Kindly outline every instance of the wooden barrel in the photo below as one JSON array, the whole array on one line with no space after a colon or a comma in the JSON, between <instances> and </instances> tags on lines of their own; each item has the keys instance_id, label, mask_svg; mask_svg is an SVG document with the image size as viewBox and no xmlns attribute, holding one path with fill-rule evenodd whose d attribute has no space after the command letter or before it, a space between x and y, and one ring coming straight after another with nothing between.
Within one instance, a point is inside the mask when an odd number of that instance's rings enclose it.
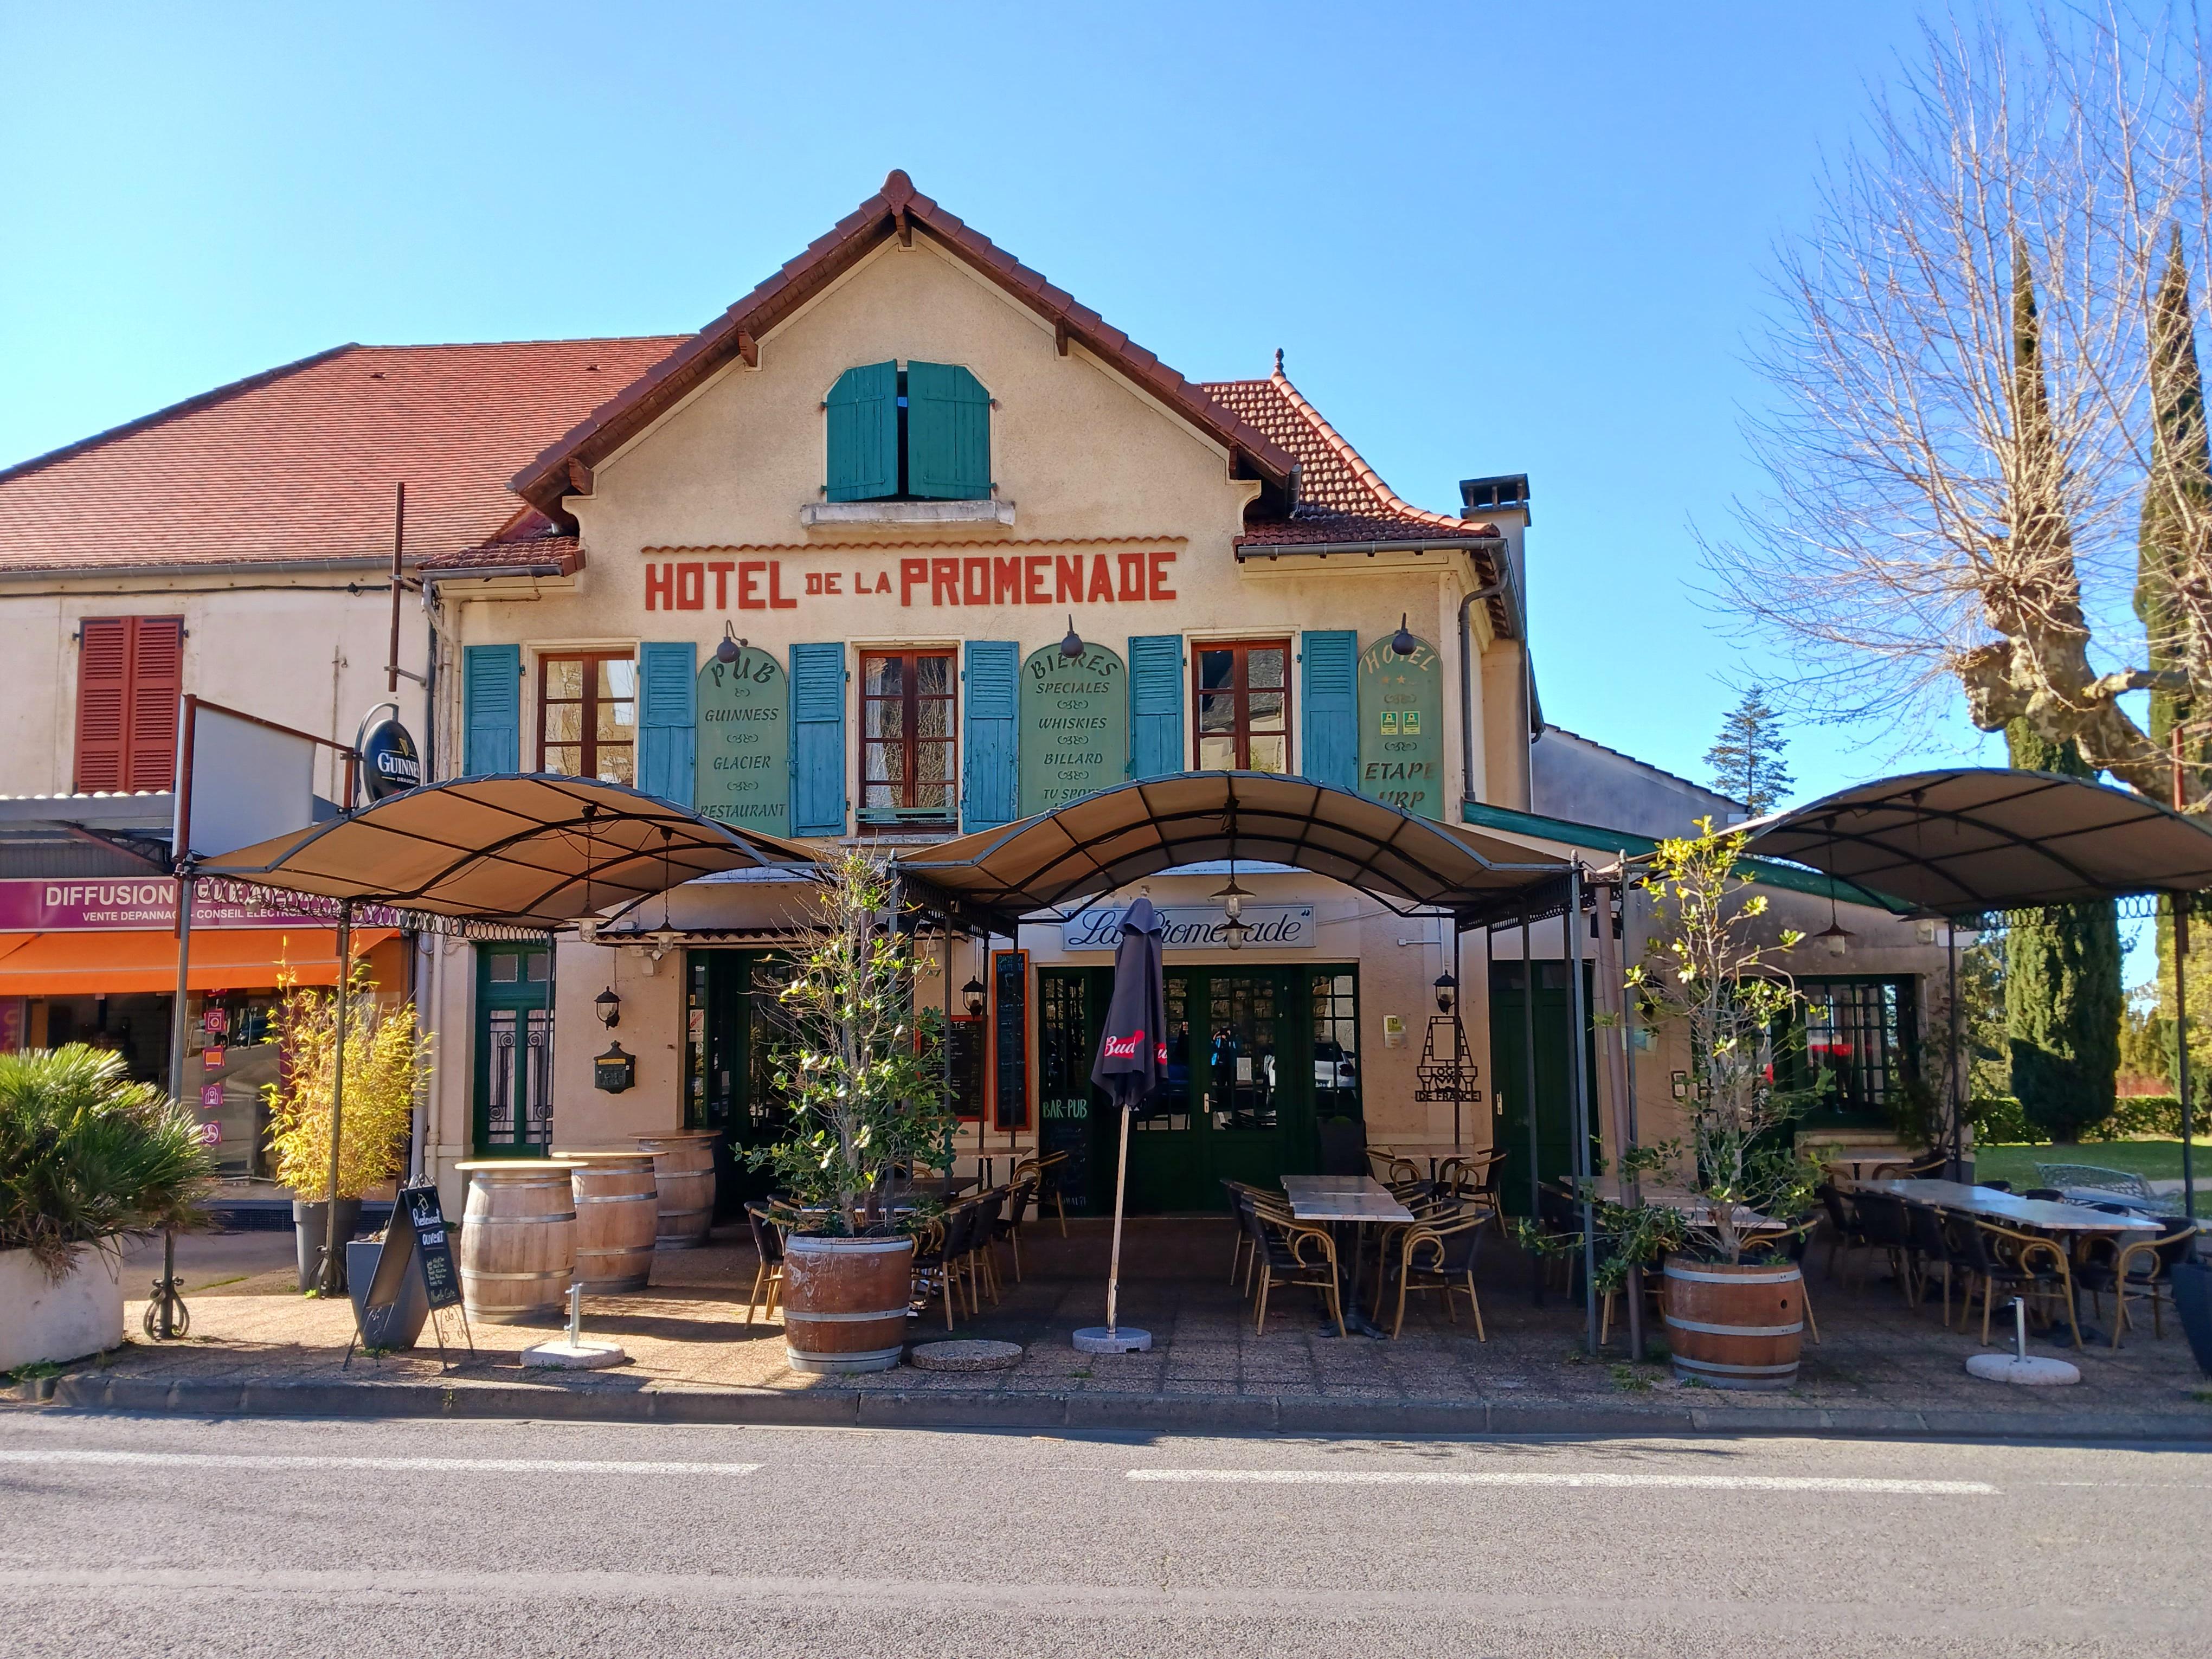
<instances>
[{"instance_id":1,"label":"wooden barrel","mask_svg":"<svg viewBox=\"0 0 2212 1659\"><path fill-rule=\"evenodd\" d=\"M912 1242L909 1238L811 1237L794 1235L786 1239L781 1300L789 1367L803 1373L844 1373L886 1370L897 1365L902 1349L911 1281Z\"/></svg>"},{"instance_id":2,"label":"wooden barrel","mask_svg":"<svg viewBox=\"0 0 2212 1659\"><path fill-rule=\"evenodd\" d=\"M555 1154L576 1164L572 1178L576 1218L576 1275L589 1293L627 1292L647 1288L650 1279L658 1225L659 1206L653 1155L642 1152L571 1152Z\"/></svg>"},{"instance_id":3,"label":"wooden barrel","mask_svg":"<svg viewBox=\"0 0 2212 1659\"><path fill-rule=\"evenodd\" d=\"M659 1196L656 1247L662 1249L691 1249L706 1243L712 1224L716 1183L713 1143L717 1132L710 1131L675 1131L638 1137L639 1147L652 1154Z\"/></svg>"},{"instance_id":4,"label":"wooden barrel","mask_svg":"<svg viewBox=\"0 0 2212 1659\"><path fill-rule=\"evenodd\" d=\"M576 1216L571 1182L574 1164L561 1160L506 1159L465 1162L455 1166L469 1181L459 1243L459 1267L465 1307L471 1319L500 1323L563 1316L576 1265Z\"/></svg>"},{"instance_id":5,"label":"wooden barrel","mask_svg":"<svg viewBox=\"0 0 2212 1659\"><path fill-rule=\"evenodd\" d=\"M1674 1375L1680 1380L1696 1379L1711 1388L1745 1390L1778 1390L1791 1387L1797 1376L1803 1328L1803 1281L1799 1266L1790 1262L1731 1266L1668 1258L1663 1271L1664 1320Z\"/></svg>"}]
</instances>

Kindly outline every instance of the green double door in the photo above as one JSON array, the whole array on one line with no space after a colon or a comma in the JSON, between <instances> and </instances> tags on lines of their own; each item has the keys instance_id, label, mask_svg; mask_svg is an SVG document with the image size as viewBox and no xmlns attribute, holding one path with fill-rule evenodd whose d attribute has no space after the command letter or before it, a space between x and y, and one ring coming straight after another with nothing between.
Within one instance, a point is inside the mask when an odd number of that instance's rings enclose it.
<instances>
[{"instance_id":1,"label":"green double door","mask_svg":"<svg viewBox=\"0 0 2212 1659\"><path fill-rule=\"evenodd\" d=\"M1131 1125L1127 1207L1131 1213L1212 1212L1224 1209L1224 1178L1267 1186L1286 1174L1318 1170L1317 1123L1323 1117L1358 1120L1360 1115L1356 970L1347 964L1310 967L1169 968L1164 976L1168 1020L1168 1086ZM1066 1125L1078 1109L1089 1115L1087 1210L1110 1212L1120 1120L1087 1080L1110 989L1109 969L1048 969L1040 971L1040 1097Z\"/></svg>"},{"instance_id":2,"label":"green double door","mask_svg":"<svg viewBox=\"0 0 2212 1659\"><path fill-rule=\"evenodd\" d=\"M475 1044L472 1088L472 1152L478 1157L544 1156L552 1138L550 1066L552 1040L550 959L543 944L488 943L476 946Z\"/></svg>"},{"instance_id":3,"label":"green double door","mask_svg":"<svg viewBox=\"0 0 2212 1659\"><path fill-rule=\"evenodd\" d=\"M1549 1184L1574 1177L1572 1012L1566 963L1534 961L1534 1003L1528 994L1521 962L1502 961L1492 963L1490 983L1491 1050L1494 1083L1493 1143L1505 1151L1500 1191L1506 1211L1516 1215L1531 1214L1531 1114L1535 1121L1534 1169L1538 1182ZM1586 1078L1595 1096L1596 1058L1592 1030L1584 1029ZM1591 1006L1590 968L1584 964L1585 1012ZM1600 1151L1594 1134L1591 1155L1595 1169Z\"/></svg>"}]
</instances>

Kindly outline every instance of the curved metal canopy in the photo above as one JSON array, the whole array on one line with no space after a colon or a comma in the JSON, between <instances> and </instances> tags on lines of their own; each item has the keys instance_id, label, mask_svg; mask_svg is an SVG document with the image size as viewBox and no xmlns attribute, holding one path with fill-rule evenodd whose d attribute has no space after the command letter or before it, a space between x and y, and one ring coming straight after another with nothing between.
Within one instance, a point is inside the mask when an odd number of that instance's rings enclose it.
<instances>
[{"instance_id":1,"label":"curved metal canopy","mask_svg":"<svg viewBox=\"0 0 2212 1659\"><path fill-rule=\"evenodd\" d=\"M2212 830L2139 794L2078 777L2000 769L1961 769L1900 775L1852 787L1812 803L1746 823L1752 853L1796 862L1947 915L2020 908L2158 891L2181 892L2212 888Z\"/></svg>"},{"instance_id":2,"label":"curved metal canopy","mask_svg":"<svg viewBox=\"0 0 2212 1659\"><path fill-rule=\"evenodd\" d=\"M694 878L739 868L813 866L814 852L799 842L721 824L623 785L556 775L517 774L476 776L418 787L352 814L198 862L196 874L448 916L536 927L553 927L648 896Z\"/></svg>"},{"instance_id":3,"label":"curved metal canopy","mask_svg":"<svg viewBox=\"0 0 2212 1659\"><path fill-rule=\"evenodd\" d=\"M1394 905L1447 912L1468 920L1509 911L1528 887L1566 874L1566 863L1537 860L1515 844L1412 815L1368 797L1304 779L1271 774L1200 772L1118 786L1036 817L943 843L896 860L896 870L950 903L1007 923L1021 915L1075 904L1175 866L1227 859L1289 866L1330 878Z\"/></svg>"}]
</instances>

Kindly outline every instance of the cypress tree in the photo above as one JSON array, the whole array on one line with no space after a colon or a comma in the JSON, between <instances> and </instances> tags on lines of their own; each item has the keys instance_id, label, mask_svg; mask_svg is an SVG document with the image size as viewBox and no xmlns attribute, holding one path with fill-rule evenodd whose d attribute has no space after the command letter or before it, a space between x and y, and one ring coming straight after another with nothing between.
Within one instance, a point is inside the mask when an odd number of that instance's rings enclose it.
<instances>
[{"instance_id":1,"label":"cypress tree","mask_svg":"<svg viewBox=\"0 0 2212 1659\"><path fill-rule=\"evenodd\" d=\"M2010 930L2006 946L2005 996L2013 1091L2031 1127L2055 1141L2071 1143L2114 1110L2122 1007L2121 954L2115 904L2106 901L2047 908ZM2053 446L2039 349L2039 320L2026 246L2015 240L2014 289L2014 421L2019 454L2020 516L2063 511L2057 491L2063 471ZM2056 744L2018 719L2006 729L2011 763L2014 768L2094 777L2072 740Z\"/></svg>"},{"instance_id":2,"label":"cypress tree","mask_svg":"<svg viewBox=\"0 0 2212 1659\"><path fill-rule=\"evenodd\" d=\"M1781 802L1796 783L1782 755L1787 742L1780 729L1780 713L1765 700L1763 686L1753 685L1744 691L1737 705L1725 718L1721 732L1704 758L1711 769L1714 787L1720 793L1743 802L1751 815L1757 817Z\"/></svg>"}]
</instances>

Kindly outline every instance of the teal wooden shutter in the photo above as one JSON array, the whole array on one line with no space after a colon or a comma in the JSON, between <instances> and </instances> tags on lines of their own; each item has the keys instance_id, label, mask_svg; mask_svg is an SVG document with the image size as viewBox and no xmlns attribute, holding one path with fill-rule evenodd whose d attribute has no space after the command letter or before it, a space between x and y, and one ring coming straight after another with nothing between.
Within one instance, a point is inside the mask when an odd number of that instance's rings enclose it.
<instances>
[{"instance_id":1,"label":"teal wooden shutter","mask_svg":"<svg viewBox=\"0 0 2212 1659\"><path fill-rule=\"evenodd\" d=\"M992 490L988 394L968 369L959 367L912 361L907 371L907 492L915 496L942 499L988 499Z\"/></svg>"},{"instance_id":2,"label":"teal wooden shutter","mask_svg":"<svg viewBox=\"0 0 2212 1659\"><path fill-rule=\"evenodd\" d=\"M832 501L877 499L895 495L898 489L898 423L896 368L894 361L848 369L833 386L827 398L827 499Z\"/></svg>"},{"instance_id":3,"label":"teal wooden shutter","mask_svg":"<svg viewBox=\"0 0 2212 1659\"><path fill-rule=\"evenodd\" d=\"M512 644L465 647L463 655L464 737L463 775L517 772L520 769L521 726L520 705L521 647Z\"/></svg>"},{"instance_id":4,"label":"teal wooden shutter","mask_svg":"<svg viewBox=\"0 0 2212 1659\"><path fill-rule=\"evenodd\" d=\"M846 830L845 747L845 646L841 642L793 644L790 649L792 831L796 836L842 836Z\"/></svg>"},{"instance_id":5,"label":"teal wooden shutter","mask_svg":"<svg viewBox=\"0 0 2212 1659\"><path fill-rule=\"evenodd\" d=\"M645 793L690 808L695 799L696 654L695 641L642 643L639 649L640 705L638 717L636 786Z\"/></svg>"},{"instance_id":6,"label":"teal wooden shutter","mask_svg":"<svg viewBox=\"0 0 2212 1659\"><path fill-rule=\"evenodd\" d=\"M963 735L963 829L970 830L1002 825L1018 817L1018 757L1017 721L1019 665L1019 646L1013 641L969 641L965 647L964 723Z\"/></svg>"},{"instance_id":7,"label":"teal wooden shutter","mask_svg":"<svg viewBox=\"0 0 2212 1659\"><path fill-rule=\"evenodd\" d=\"M1311 781L1355 790L1358 781L1358 736L1357 703L1358 645L1356 633L1349 630L1307 630L1301 635L1302 702L1300 775Z\"/></svg>"},{"instance_id":8,"label":"teal wooden shutter","mask_svg":"<svg viewBox=\"0 0 2212 1659\"><path fill-rule=\"evenodd\" d=\"M1181 635L1133 636L1128 642L1131 775L1139 780L1175 775L1183 770L1182 640Z\"/></svg>"}]
</instances>

